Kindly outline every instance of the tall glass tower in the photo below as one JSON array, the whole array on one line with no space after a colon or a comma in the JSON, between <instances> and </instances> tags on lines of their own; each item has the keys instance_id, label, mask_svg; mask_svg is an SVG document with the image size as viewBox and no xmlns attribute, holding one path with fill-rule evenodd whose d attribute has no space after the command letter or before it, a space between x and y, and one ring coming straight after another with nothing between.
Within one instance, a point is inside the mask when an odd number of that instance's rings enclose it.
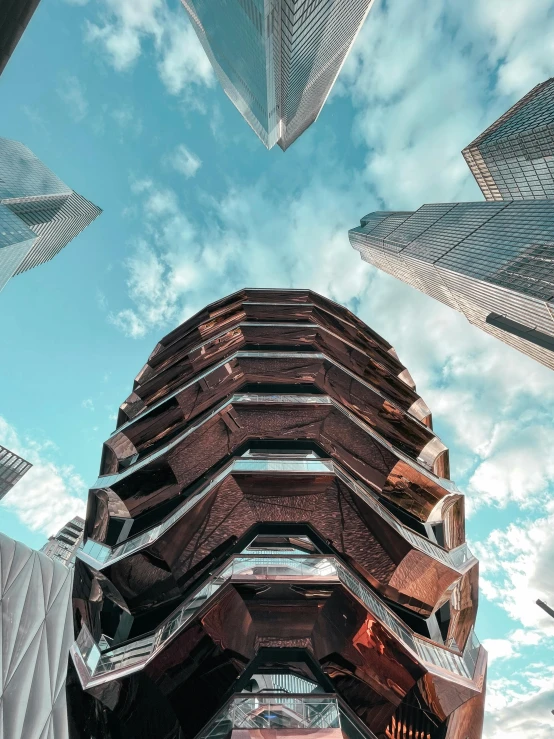
<instances>
[{"instance_id":1,"label":"tall glass tower","mask_svg":"<svg viewBox=\"0 0 554 739\"><path fill-rule=\"evenodd\" d=\"M463 313L470 322L554 370L554 202L548 200L522 201L515 201L424 205L416 212L374 212L362 218L360 226L349 231L350 242L364 260Z\"/></svg>"},{"instance_id":2,"label":"tall glass tower","mask_svg":"<svg viewBox=\"0 0 554 739\"><path fill-rule=\"evenodd\" d=\"M75 739L101 735L106 739L282 739L362 739L418 737L428 739L479 739L482 731L486 654L474 635L478 595L478 563L465 542L464 499L449 478L448 451L433 432L430 412L392 346L346 309L312 292L297 290L243 290L205 308L161 340L134 381L133 391L120 407L117 429L104 445L99 478L90 491L83 545L76 553L73 605L77 638L71 649L73 665L69 678L70 720Z\"/></svg>"},{"instance_id":3,"label":"tall glass tower","mask_svg":"<svg viewBox=\"0 0 554 739\"><path fill-rule=\"evenodd\" d=\"M4 69L34 13L39 3L39 0L7 0L0 4L0 75Z\"/></svg>"},{"instance_id":4,"label":"tall glass tower","mask_svg":"<svg viewBox=\"0 0 554 739\"><path fill-rule=\"evenodd\" d=\"M50 260L102 212L99 208L71 189L56 176L25 146L17 141L0 138L0 291L11 277Z\"/></svg>"},{"instance_id":5,"label":"tall glass tower","mask_svg":"<svg viewBox=\"0 0 554 739\"><path fill-rule=\"evenodd\" d=\"M285 151L316 119L374 0L228 0L216 4L211 0L182 0L201 43L225 92L265 145L270 148L277 144Z\"/></svg>"},{"instance_id":6,"label":"tall glass tower","mask_svg":"<svg viewBox=\"0 0 554 739\"><path fill-rule=\"evenodd\" d=\"M554 198L554 77L535 87L464 149L462 153L486 199L491 200L509 200Z\"/></svg>"},{"instance_id":7,"label":"tall glass tower","mask_svg":"<svg viewBox=\"0 0 554 739\"><path fill-rule=\"evenodd\" d=\"M21 457L0 445L0 501L33 465Z\"/></svg>"}]
</instances>

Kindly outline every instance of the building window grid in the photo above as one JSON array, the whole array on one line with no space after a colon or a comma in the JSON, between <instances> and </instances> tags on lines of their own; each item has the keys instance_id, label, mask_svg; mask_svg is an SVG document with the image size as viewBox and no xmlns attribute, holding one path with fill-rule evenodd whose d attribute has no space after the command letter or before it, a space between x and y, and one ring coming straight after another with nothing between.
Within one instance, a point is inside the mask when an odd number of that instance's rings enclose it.
<instances>
[{"instance_id":1,"label":"building window grid","mask_svg":"<svg viewBox=\"0 0 554 739\"><path fill-rule=\"evenodd\" d=\"M554 204L546 200L530 202L459 204L458 210L437 218L433 227L427 230L419 243L415 240L397 256L385 250L391 246L386 241L375 237L375 227L393 221L395 214L370 214L364 218L365 226L352 233L352 241L367 260L385 271L467 314L470 321L476 322L485 330L498 336L499 330L485 326L480 310L469 309L468 304L477 306L487 293L492 311L502 306L523 323L532 315L538 329L548 335L554 335L552 316L545 308L546 302L554 298ZM492 205L497 206L496 214L476 229L474 233L455 246L435 265L441 273L446 270L460 295L467 295L470 302L462 308L449 301L450 290L424 269L424 264L429 264L436 249L444 247L444 229L453 229L448 236L448 243L463 235L469 226L478 224L479 220L468 214L463 216L464 229L455 221L465 208L486 208ZM554 359L548 359L546 350L536 346L530 349L531 342L513 337L508 342L554 368ZM414 220L424 209L420 209L409 217ZM541 302L524 304L525 300L537 300ZM411 263L402 264L408 256Z\"/></svg>"}]
</instances>

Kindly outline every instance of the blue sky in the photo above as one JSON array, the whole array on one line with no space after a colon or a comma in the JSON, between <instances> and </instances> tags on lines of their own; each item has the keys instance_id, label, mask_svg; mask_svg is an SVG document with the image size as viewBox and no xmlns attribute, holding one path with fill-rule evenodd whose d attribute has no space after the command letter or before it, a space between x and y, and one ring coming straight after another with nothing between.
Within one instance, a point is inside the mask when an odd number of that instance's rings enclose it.
<instances>
[{"instance_id":1,"label":"blue sky","mask_svg":"<svg viewBox=\"0 0 554 739\"><path fill-rule=\"evenodd\" d=\"M66 183L104 209L104 214L51 262L11 280L1 294L3 360L0 366L0 443L24 454L35 466L0 506L0 527L5 533L37 547L68 518L83 511L87 487L97 476L102 442L114 427L116 411L158 338L205 304L243 286L308 286L352 308L395 346L434 414L435 429L451 450L452 475L468 498L468 539L481 560L481 595L478 634L490 650L486 739L552 737L554 622L533 604L537 597L554 602L554 459L554 385L552 373L470 326L461 316L361 262L348 243L346 231L371 209L412 209L426 202L481 199L459 150L535 84L554 74L554 4L545 0L490 0L422 0L417 5L377 0L318 121L286 152L266 151L220 89L182 9L174 0L101 0L95 3L43 0L0 80L0 135L25 142Z\"/></svg>"}]
</instances>

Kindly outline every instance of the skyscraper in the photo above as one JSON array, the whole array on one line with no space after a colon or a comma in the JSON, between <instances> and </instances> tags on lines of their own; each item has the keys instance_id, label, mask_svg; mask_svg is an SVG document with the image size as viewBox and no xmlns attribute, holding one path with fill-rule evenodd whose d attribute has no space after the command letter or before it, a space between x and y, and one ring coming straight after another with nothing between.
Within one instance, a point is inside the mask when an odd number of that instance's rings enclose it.
<instances>
[{"instance_id":1,"label":"skyscraper","mask_svg":"<svg viewBox=\"0 0 554 739\"><path fill-rule=\"evenodd\" d=\"M4 447L0 445L0 501L33 465Z\"/></svg>"},{"instance_id":2,"label":"skyscraper","mask_svg":"<svg viewBox=\"0 0 554 739\"><path fill-rule=\"evenodd\" d=\"M54 536L49 537L48 541L41 549L42 552L52 559L59 561L64 565L73 568L76 552L82 540L84 527L84 520L78 516L67 522Z\"/></svg>"},{"instance_id":3,"label":"skyscraper","mask_svg":"<svg viewBox=\"0 0 554 739\"><path fill-rule=\"evenodd\" d=\"M34 13L40 0L4 0L0 5L0 75L4 69Z\"/></svg>"},{"instance_id":4,"label":"skyscraper","mask_svg":"<svg viewBox=\"0 0 554 739\"><path fill-rule=\"evenodd\" d=\"M423 206L415 212L374 212L361 219L361 226L349 231L350 242L364 260L463 313L470 322L554 370L554 202L547 200L435 204Z\"/></svg>"},{"instance_id":5,"label":"skyscraper","mask_svg":"<svg viewBox=\"0 0 554 739\"><path fill-rule=\"evenodd\" d=\"M78 637L72 648L70 707L76 737L194 739L309 736L315 739L366 738L479 739L482 726L486 655L473 633L478 597L478 563L465 543L464 500L448 477L448 451L432 431L431 414L393 348L349 311L309 290L243 290L207 307L160 341L134 382L133 391L120 408L117 429L104 445L99 479L90 490L83 549L78 549L74 582L74 610Z\"/></svg>"},{"instance_id":6,"label":"skyscraper","mask_svg":"<svg viewBox=\"0 0 554 739\"><path fill-rule=\"evenodd\" d=\"M0 291L10 278L51 259L103 211L68 187L55 175L24 145L16 141L0 138Z\"/></svg>"},{"instance_id":7,"label":"skyscraper","mask_svg":"<svg viewBox=\"0 0 554 739\"><path fill-rule=\"evenodd\" d=\"M462 153L486 199L491 201L554 198L554 77L535 87L464 149Z\"/></svg>"},{"instance_id":8,"label":"skyscraper","mask_svg":"<svg viewBox=\"0 0 554 739\"><path fill-rule=\"evenodd\" d=\"M277 143L284 151L315 121L326 100L335 80L374 0L324 0L318 3L311 0L231 0L215 5L209 0L182 0L201 43L225 92L268 149Z\"/></svg>"},{"instance_id":9,"label":"skyscraper","mask_svg":"<svg viewBox=\"0 0 554 739\"><path fill-rule=\"evenodd\" d=\"M73 636L71 600L72 571L45 556L0 533L0 736L4 739L68 739L68 729L65 688L69 649Z\"/></svg>"}]
</instances>

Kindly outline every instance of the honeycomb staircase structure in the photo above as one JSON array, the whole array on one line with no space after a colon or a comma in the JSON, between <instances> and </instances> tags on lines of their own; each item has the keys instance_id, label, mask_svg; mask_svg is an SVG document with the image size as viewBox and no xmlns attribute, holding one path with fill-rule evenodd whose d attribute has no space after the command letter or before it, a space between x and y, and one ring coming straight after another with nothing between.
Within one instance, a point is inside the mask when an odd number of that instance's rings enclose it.
<instances>
[{"instance_id":1,"label":"honeycomb staircase structure","mask_svg":"<svg viewBox=\"0 0 554 739\"><path fill-rule=\"evenodd\" d=\"M480 739L482 730L487 658L474 633L478 594L478 563L465 542L464 498L449 479L448 451L433 432L431 414L392 346L345 308L310 291L244 289L206 308L162 339L135 380L132 392L120 408L116 430L104 445L99 478L90 490L83 545L75 567L73 602L76 635L69 678L70 725L75 739L93 735L117 739L220 739L349 738Z\"/></svg>"}]
</instances>

